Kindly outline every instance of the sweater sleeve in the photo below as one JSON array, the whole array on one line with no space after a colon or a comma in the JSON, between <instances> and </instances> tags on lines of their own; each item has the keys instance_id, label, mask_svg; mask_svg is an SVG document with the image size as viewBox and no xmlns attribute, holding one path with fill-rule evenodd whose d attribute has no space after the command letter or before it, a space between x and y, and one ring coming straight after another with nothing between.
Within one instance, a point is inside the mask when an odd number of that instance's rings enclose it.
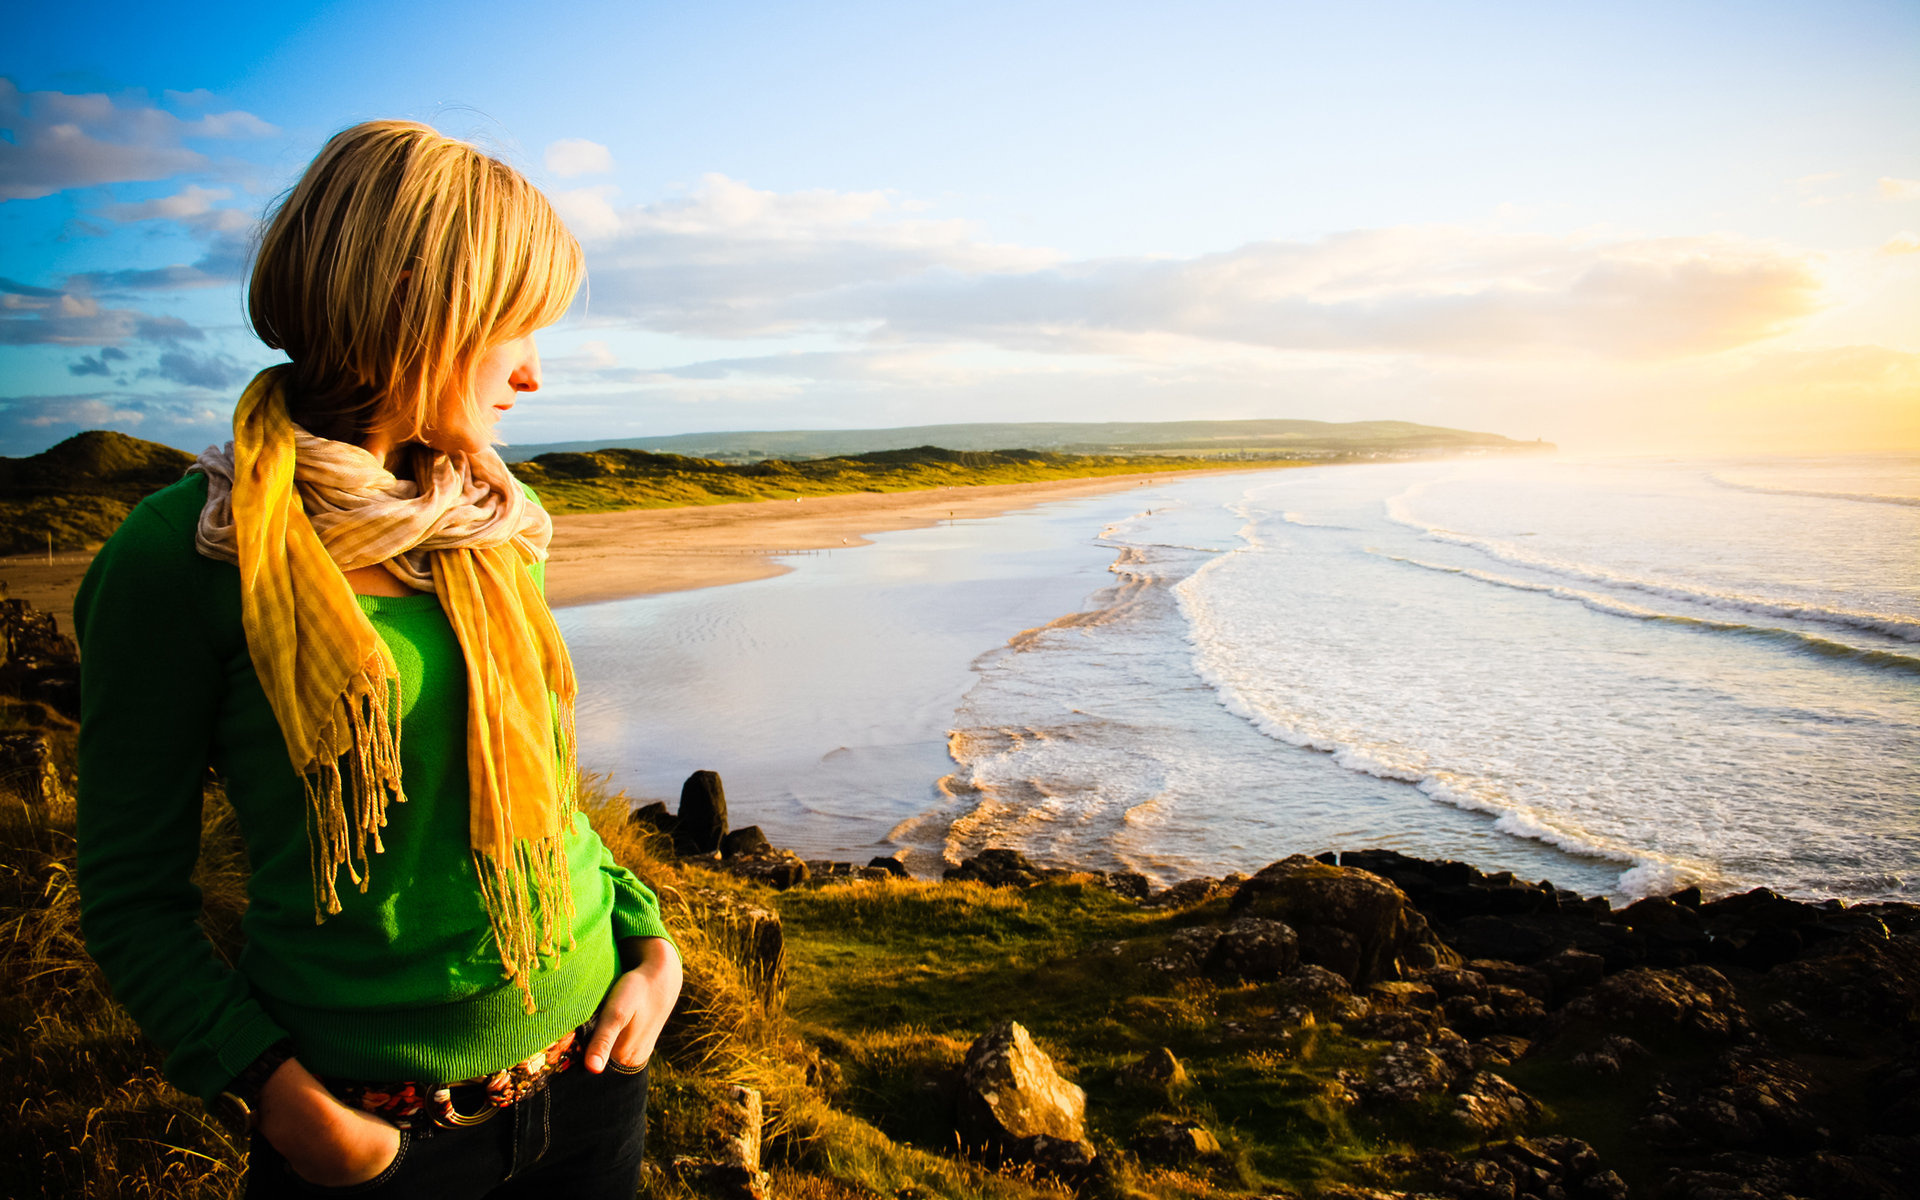
<instances>
[{"instance_id":1,"label":"sweater sleeve","mask_svg":"<svg viewBox=\"0 0 1920 1200\"><path fill-rule=\"evenodd\" d=\"M600 851L600 869L609 878L614 890L612 922L616 942L635 937L662 938L672 942L672 937L664 922L657 898L631 871L617 862L603 841L596 838ZM577 817L583 823L587 820L583 813Z\"/></svg>"},{"instance_id":2,"label":"sweater sleeve","mask_svg":"<svg viewBox=\"0 0 1920 1200\"><path fill-rule=\"evenodd\" d=\"M241 976L222 961L200 925L201 895L191 878L200 850L202 793L224 686L222 665L206 634L199 603L208 566L192 553L190 534L175 529L148 504L138 507L94 559L76 599L75 626L81 648L82 721L79 739L78 868L83 936L116 997L150 1039L166 1052L166 1075L180 1089L210 1099L285 1032L268 1017Z\"/></svg>"}]
</instances>

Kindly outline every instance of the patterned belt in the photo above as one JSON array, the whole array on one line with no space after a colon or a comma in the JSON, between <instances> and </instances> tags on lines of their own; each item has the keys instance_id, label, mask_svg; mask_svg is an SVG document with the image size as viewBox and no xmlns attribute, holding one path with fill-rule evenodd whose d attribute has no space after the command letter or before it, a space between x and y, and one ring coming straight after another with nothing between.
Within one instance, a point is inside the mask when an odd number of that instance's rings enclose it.
<instances>
[{"instance_id":1,"label":"patterned belt","mask_svg":"<svg viewBox=\"0 0 1920 1200\"><path fill-rule=\"evenodd\" d=\"M328 1080L325 1085L346 1104L383 1118L397 1127L423 1133L437 1126L449 1128L481 1124L506 1108L539 1092L575 1063L591 1032L591 1022L572 1030L521 1063L488 1074L453 1083L436 1085L412 1082L370 1083Z\"/></svg>"}]
</instances>

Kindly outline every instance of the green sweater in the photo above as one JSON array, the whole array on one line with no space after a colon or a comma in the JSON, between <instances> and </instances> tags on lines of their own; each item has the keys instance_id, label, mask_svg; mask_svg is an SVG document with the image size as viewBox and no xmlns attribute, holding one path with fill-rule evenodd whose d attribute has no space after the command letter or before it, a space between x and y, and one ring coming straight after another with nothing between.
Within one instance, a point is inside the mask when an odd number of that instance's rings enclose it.
<instances>
[{"instance_id":1,"label":"green sweater","mask_svg":"<svg viewBox=\"0 0 1920 1200\"><path fill-rule=\"evenodd\" d=\"M252 665L242 628L238 569L196 553L193 530L206 496L206 477L195 474L140 503L94 560L76 600L75 620L82 656L78 861L83 933L116 996L167 1057L166 1074L181 1089L209 1099L272 1043L289 1036L301 1061L318 1075L369 1081L454 1082L522 1061L592 1015L618 971L618 939L667 936L653 893L614 861L581 814L567 842L575 910L574 949L544 961L531 982L538 1012L526 1015L521 990L505 980L481 900L469 848L466 755L467 686L462 652L435 595L358 598L400 668L403 804L389 806L383 854L373 855L365 893L340 874L341 912L316 925L303 788ZM242 951L234 963L223 962L199 926L201 895L190 879L200 848L202 790L211 765L238 817L251 871Z\"/></svg>"}]
</instances>

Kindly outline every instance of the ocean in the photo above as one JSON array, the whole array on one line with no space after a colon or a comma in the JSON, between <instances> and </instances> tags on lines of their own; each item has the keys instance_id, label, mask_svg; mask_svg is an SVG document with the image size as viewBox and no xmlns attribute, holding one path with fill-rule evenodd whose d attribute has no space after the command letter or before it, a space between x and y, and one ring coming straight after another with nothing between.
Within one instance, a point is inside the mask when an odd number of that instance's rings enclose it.
<instances>
[{"instance_id":1,"label":"ocean","mask_svg":"<svg viewBox=\"0 0 1920 1200\"><path fill-rule=\"evenodd\" d=\"M690 769L721 771L735 819L810 857L899 856L923 874L988 845L1013 845L1040 861L1143 871L1159 881L1255 869L1289 853L1379 847L1449 858L1622 900L1696 883L1712 895L1763 885L1798 896L1912 900L1920 886L1920 456L1721 460L1501 458L1331 466L1189 478L972 521L879 535L872 546L797 559L792 574L752 583L561 611L582 677L581 759L640 797L672 797Z\"/></svg>"}]
</instances>

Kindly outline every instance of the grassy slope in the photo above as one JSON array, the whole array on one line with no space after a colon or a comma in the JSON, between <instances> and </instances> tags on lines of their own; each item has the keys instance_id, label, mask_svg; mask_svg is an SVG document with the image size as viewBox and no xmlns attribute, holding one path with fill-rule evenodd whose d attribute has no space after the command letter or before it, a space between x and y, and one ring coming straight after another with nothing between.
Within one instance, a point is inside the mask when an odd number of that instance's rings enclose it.
<instances>
[{"instance_id":1,"label":"grassy slope","mask_svg":"<svg viewBox=\"0 0 1920 1200\"><path fill-rule=\"evenodd\" d=\"M736 502L867 491L888 492L990 484L1020 483L1134 473L1219 468L1219 461L1157 456L1079 456L1027 450L955 451L929 447L793 462L774 460L742 465L627 449L547 454L513 466L514 473L538 492L545 507L557 514ZM1234 466L1288 466L1300 463L1277 459Z\"/></svg>"},{"instance_id":2,"label":"grassy slope","mask_svg":"<svg viewBox=\"0 0 1920 1200\"><path fill-rule=\"evenodd\" d=\"M1439 1129L1390 1128L1348 1112L1331 1072L1361 1062L1368 1049L1325 1024L1302 1029L1281 1048L1221 1033L1226 1021L1256 1022L1275 1007L1270 992L1189 981L1143 986L1139 960L1169 932L1217 912L1149 913L1082 882L1047 884L1028 892L908 881L869 882L779 893L676 862L622 821L624 797L591 802L614 853L657 887L688 962L687 992L656 1061L653 1161L702 1152L706 1115L721 1088L742 1083L763 1091L769 1120L768 1158L779 1196L829 1198L878 1195L1023 1198L1058 1194L1057 1188L1014 1171L993 1173L952 1154L950 1079L970 1040L999 1019L1021 1019L1089 1093L1094 1141L1121 1166L1113 1194L1183 1197L1364 1174L1363 1161L1416 1135L1427 1144L1450 1144ZM78 940L71 807L46 812L6 798L0 810L0 1031L0 1089L22 1100L0 1139L0 1194L231 1197L239 1180L239 1147L158 1075L159 1059L109 997ZM782 911L788 932L790 983L769 991L742 969L712 908L717 893ZM1229 1156L1202 1170L1147 1169L1123 1152L1137 1121L1158 1112L1197 1118L1221 1135ZM230 954L242 902L242 858L228 808L212 797L200 874L215 940ZM1194 1086L1177 1094L1145 1092L1119 1081L1119 1067L1161 1044L1186 1061ZM685 1196L678 1184L655 1178L648 1195ZM1118 938L1137 939L1123 955L1098 950Z\"/></svg>"},{"instance_id":3,"label":"grassy slope","mask_svg":"<svg viewBox=\"0 0 1920 1200\"><path fill-rule=\"evenodd\" d=\"M0 555L47 551L49 534L56 552L91 548L106 539L140 498L179 479L194 459L181 451L118 433L91 431L76 435L38 455L22 458L0 458Z\"/></svg>"}]
</instances>

